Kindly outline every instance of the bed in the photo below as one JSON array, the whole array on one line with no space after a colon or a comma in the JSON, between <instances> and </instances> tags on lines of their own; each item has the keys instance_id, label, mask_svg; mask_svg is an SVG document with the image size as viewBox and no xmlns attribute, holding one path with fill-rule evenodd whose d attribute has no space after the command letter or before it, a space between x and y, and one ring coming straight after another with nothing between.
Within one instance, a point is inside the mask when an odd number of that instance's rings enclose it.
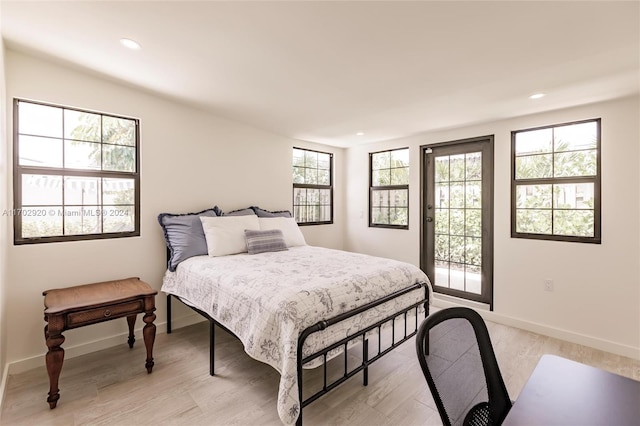
<instances>
[{"instance_id":1,"label":"bed","mask_svg":"<svg viewBox=\"0 0 640 426\"><path fill-rule=\"evenodd\" d=\"M163 280L162 291L167 294L168 334L171 330L171 300L175 297L210 321L210 374L214 375L214 330L217 325L238 337L248 355L273 367L281 374L276 408L283 424L302 424L302 408L314 401L354 375L363 372L363 381L366 386L368 366L415 334L421 318L427 315L430 290L428 278L420 269L410 264L389 259L306 245L293 220L259 220L257 230L246 228L254 219L237 219L243 232L253 232L261 243L274 241L264 236L271 231L283 237L278 249L252 253L250 239L246 237L247 252L209 255L219 241L210 238L210 224L224 222L224 233L230 220L202 219L209 253L187 257L172 269L171 258ZM303 397L303 368L324 368L322 388L307 397ZM327 381L327 361L344 353L344 373L336 380ZM353 346L362 351L361 362L356 366L347 366L346 351ZM382 333L385 328L391 331L391 342L385 346L377 339L377 348L369 348L369 339Z\"/></svg>"}]
</instances>

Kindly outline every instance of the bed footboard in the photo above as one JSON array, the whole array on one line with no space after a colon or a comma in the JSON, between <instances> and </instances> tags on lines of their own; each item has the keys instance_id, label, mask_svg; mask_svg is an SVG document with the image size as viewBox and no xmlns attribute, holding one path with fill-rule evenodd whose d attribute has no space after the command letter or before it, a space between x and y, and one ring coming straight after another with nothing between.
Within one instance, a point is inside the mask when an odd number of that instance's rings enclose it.
<instances>
[{"instance_id":1,"label":"bed footboard","mask_svg":"<svg viewBox=\"0 0 640 426\"><path fill-rule=\"evenodd\" d=\"M342 314L330 319L321 321L303 331L298 339L297 354L297 376L300 409L296 425L302 426L302 409L341 384L361 371L363 372L363 385L368 386L368 366L415 335L419 326L419 307L423 305L425 318L429 313L428 296L428 287L426 283L420 282L348 312ZM424 288L425 294L424 299L405 308L331 345L303 358L303 350L304 344L308 337L333 325L420 288ZM323 379L323 385L321 389L303 400L303 366L309 362L322 357ZM327 357L330 352L343 346L344 359L343 372L342 376L331 382L327 381ZM351 369L348 368L347 359L347 351L349 342L362 341L362 360L360 364ZM389 322L391 326L391 345L383 350L381 345L382 327ZM378 338L377 352L373 357L369 352L369 343L367 335L373 331L377 332ZM396 341L396 334L395 319L401 316L404 320L400 336ZM407 319L408 313L415 311L415 320L413 326L408 328Z\"/></svg>"}]
</instances>

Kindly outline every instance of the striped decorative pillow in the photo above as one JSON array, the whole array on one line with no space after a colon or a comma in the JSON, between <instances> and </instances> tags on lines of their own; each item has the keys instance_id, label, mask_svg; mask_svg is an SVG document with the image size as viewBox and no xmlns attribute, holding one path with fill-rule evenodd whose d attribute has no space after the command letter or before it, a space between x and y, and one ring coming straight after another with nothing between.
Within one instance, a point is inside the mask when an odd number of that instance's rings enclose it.
<instances>
[{"instance_id":1,"label":"striped decorative pillow","mask_svg":"<svg viewBox=\"0 0 640 426\"><path fill-rule=\"evenodd\" d=\"M278 229L264 230L252 230L248 229L244 231L247 245L248 253L251 254L257 254L267 252L281 251L288 250L284 238L282 231Z\"/></svg>"}]
</instances>

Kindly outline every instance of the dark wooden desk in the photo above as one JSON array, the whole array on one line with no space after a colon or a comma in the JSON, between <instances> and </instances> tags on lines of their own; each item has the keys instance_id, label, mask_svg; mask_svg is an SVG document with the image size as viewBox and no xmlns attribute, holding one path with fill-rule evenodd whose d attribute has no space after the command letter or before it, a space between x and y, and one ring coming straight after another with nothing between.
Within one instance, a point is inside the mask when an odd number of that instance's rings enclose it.
<instances>
[{"instance_id":1,"label":"dark wooden desk","mask_svg":"<svg viewBox=\"0 0 640 426\"><path fill-rule=\"evenodd\" d=\"M504 421L503 426L549 426L558 425L567 426L574 425L579 426L598 425L615 426L640 426L640 382L554 355L543 355Z\"/></svg>"},{"instance_id":2,"label":"dark wooden desk","mask_svg":"<svg viewBox=\"0 0 640 426\"><path fill-rule=\"evenodd\" d=\"M145 366L149 374L154 366L152 351L157 327L152 323L155 319L155 296L158 292L137 277L125 279L44 291L44 318L47 323L44 330L47 348L46 363L50 384L49 395L47 399L51 409L55 408L60 397L58 383L64 359L64 350L61 346L65 339L63 331L118 318L126 317L129 329L128 343L130 348L134 345L134 327L137 314L144 313L143 320L145 324L143 332L147 355Z\"/></svg>"}]
</instances>

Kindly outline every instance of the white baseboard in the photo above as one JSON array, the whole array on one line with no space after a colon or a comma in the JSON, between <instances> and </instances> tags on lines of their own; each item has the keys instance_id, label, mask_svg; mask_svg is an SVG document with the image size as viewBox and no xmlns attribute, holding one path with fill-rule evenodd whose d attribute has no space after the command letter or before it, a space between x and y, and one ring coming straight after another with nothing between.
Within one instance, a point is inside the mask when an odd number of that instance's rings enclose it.
<instances>
[{"instance_id":1,"label":"white baseboard","mask_svg":"<svg viewBox=\"0 0 640 426\"><path fill-rule=\"evenodd\" d=\"M479 306L471 306L477 310L484 319L498 323L518 328L539 334L582 345L638 360L640 360L640 348L621 344L614 342L574 332L524 320L490 311ZM470 304L451 298L445 298L438 295L433 298L433 306L440 308L444 308L464 305L468 306Z\"/></svg>"},{"instance_id":2,"label":"white baseboard","mask_svg":"<svg viewBox=\"0 0 640 426\"><path fill-rule=\"evenodd\" d=\"M3 370L2 378L0 382L0 414L2 411L2 409L4 401L5 391L7 383L8 377L8 363Z\"/></svg>"},{"instance_id":3,"label":"white baseboard","mask_svg":"<svg viewBox=\"0 0 640 426\"><path fill-rule=\"evenodd\" d=\"M65 359L69 359L89 353L119 345L128 338L128 331L115 335L74 346L64 347L65 353ZM5 376L9 374L17 374L31 369L45 366L45 352L40 355L23 359L9 363L5 368ZM193 313L182 317L172 319L172 329L177 329L206 320L201 316ZM166 333L166 322L156 323L156 334ZM142 325L134 331L138 334L142 332ZM0 392L3 391L5 382L3 377L2 387Z\"/></svg>"}]
</instances>

